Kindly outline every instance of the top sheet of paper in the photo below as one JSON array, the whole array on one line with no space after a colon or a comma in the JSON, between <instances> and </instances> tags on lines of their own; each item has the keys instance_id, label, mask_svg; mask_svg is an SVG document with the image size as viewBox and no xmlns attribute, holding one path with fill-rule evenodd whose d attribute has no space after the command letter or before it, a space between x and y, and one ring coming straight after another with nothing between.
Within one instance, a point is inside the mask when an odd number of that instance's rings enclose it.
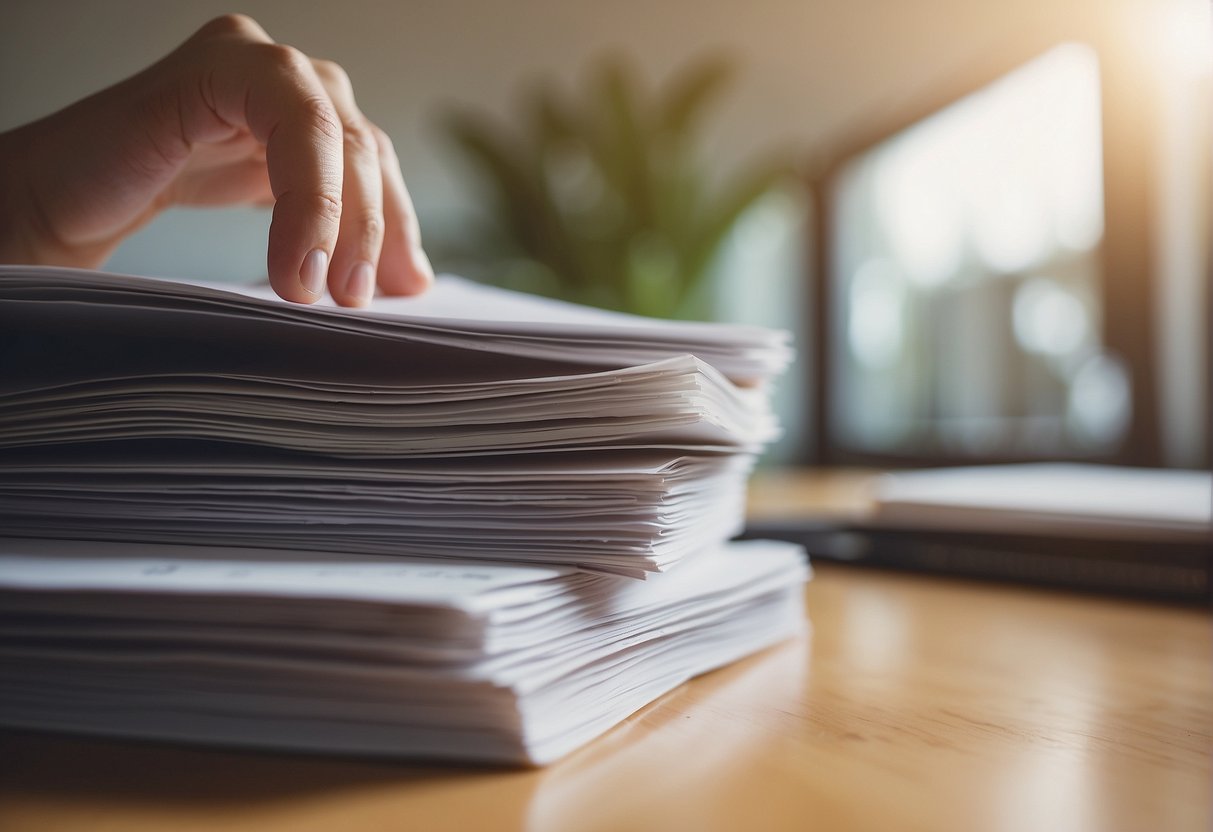
<instances>
[{"instance_id":1,"label":"top sheet of paper","mask_svg":"<svg viewBox=\"0 0 1213 832\"><path fill-rule=\"evenodd\" d=\"M369 309L342 309L325 300L311 307L281 301L269 288L165 280L62 268L0 265L0 314L27 318L57 302L56 321L66 321L69 305L81 310L123 312L126 321L146 320L147 312L187 312L228 319L229 324L241 319L296 324L315 329L495 353L502 356L587 367L608 368L655 362L681 354L694 354L739 384L756 384L782 370L792 358L789 334L755 326L661 320L605 311L480 285L452 276L442 276L428 292L413 298L378 298Z\"/></svg>"}]
</instances>

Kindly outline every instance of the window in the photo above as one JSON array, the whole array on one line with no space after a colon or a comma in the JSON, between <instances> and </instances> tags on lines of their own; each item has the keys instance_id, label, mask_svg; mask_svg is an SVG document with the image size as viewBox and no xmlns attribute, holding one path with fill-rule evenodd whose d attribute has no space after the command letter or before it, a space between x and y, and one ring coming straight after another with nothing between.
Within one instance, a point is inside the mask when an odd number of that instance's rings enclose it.
<instances>
[{"instance_id":1,"label":"window","mask_svg":"<svg viewBox=\"0 0 1213 832\"><path fill-rule=\"evenodd\" d=\"M818 183L817 372L817 459L826 462L920 463L1066 458L1151 462L1156 450L1149 349L1149 273L1142 204L1125 205L1123 182L1111 180L1104 153L1117 153L1115 175L1131 177L1123 150L1137 139L1121 132L1108 144L1109 115L1103 101L1108 88L1094 48L1069 42L1055 47L985 85L840 157ZM1132 238L1111 239L1114 228Z\"/></svg>"}]
</instances>

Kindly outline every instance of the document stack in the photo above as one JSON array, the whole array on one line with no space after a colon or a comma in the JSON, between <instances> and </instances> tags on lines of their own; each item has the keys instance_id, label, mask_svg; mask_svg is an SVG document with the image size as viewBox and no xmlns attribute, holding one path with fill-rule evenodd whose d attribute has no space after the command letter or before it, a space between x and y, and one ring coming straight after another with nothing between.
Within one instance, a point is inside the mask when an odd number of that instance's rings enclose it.
<instances>
[{"instance_id":1,"label":"document stack","mask_svg":"<svg viewBox=\"0 0 1213 832\"><path fill-rule=\"evenodd\" d=\"M767 387L791 357L786 335L757 327L658 321L543 300L446 277L421 298L380 299L368 310L288 305L263 288L210 286L62 269L0 266L0 722L9 726L272 748L523 764L556 760L687 679L796 634L804 625L802 585L809 571L799 548L771 542L728 543L742 525L746 480L755 456L776 433Z\"/></svg>"}]
</instances>

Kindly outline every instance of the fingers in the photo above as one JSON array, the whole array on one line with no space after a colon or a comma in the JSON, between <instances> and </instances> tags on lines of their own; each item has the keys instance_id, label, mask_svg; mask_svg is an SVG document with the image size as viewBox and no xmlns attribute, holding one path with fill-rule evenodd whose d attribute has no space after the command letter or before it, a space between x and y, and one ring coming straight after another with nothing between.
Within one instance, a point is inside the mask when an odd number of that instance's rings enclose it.
<instances>
[{"instance_id":1,"label":"fingers","mask_svg":"<svg viewBox=\"0 0 1213 832\"><path fill-rule=\"evenodd\" d=\"M266 169L265 148L245 133L231 140L215 144L195 146L189 161L164 194L164 203L169 204L201 206L243 204L252 204L273 207L274 200Z\"/></svg>"},{"instance_id":2,"label":"fingers","mask_svg":"<svg viewBox=\"0 0 1213 832\"><path fill-rule=\"evenodd\" d=\"M423 249L416 214L401 173L399 162L390 138L380 129L374 128L383 180L383 193L385 224L385 233L378 275L379 286L386 294L399 295L415 294L425 290L434 280L433 269Z\"/></svg>"},{"instance_id":3,"label":"fingers","mask_svg":"<svg viewBox=\"0 0 1213 832\"><path fill-rule=\"evenodd\" d=\"M363 305L371 299L376 281L388 293L420 292L433 278L420 246L416 220L389 140L359 112L348 77L335 63L311 60L296 50L275 43L250 19L233 14L211 22L178 51L189 70L183 88L181 125L186 143L223 142L244 129L265 146L266 169L274 204L267 258L270 282L280 297L309 304L321 297L326 286L340 305ZM226 190L204 195L226 195Z\"/></svg>"},{"instance_id":4,"label":"fingers","mask_svg":"<svg viewBox=\"0 0 1213 832\"><path fill-rule=\"evenodd\" d=\"M422 291L433 282L432 268L420 244L420 234L415 212L405 186L393 145L387 134L367 120L357 106L349 79L341 67L331 61L313 61L314 67L329 93L341 120L345 136L343 203L340 233L329 274L330 291L339 304L359 306L369 303L376 284L387 294L414 294Z\"/></svg>"},{"instance_id":5,"label":"fingers","mask_svg":"<svg viewBox=\"0 0 1213 832\"><path fill-rule=\"evenodd\" d=\"M184 171L173 184L170 195L172 204L191 206L207 206L245 204L272 207L275 201L270 187L264 159L246 159L225 164L209 166L201 169Z\"/></svg>"},{"instance_id":6,"label":"fingers","mask_svg":"<svg viewBox=\"0 0 1213 832\"><path fill-rule=\"evenodd\" d=\"M182 48L181 60L191 64L182 105L182 127L187 143L223 141L244 127L266 148L267 171L275 203L270 231L267 260L270 281L277 293L288 300L311 303L323 294L329 265L339 234L343 172L343 135L337 112L309 60L296 50L273 43L253 21L234 14L212 21Z\"/></svg>"},{"instance_id":7,"label":"fingers","mask_svg":"<svg viewBox=\"0 0 1213 832\"><path fill-rule=\"evenodd\" d=\"M334 299L342 305L360 306L368 304L374 291L385 228L382 179L376 140L370 125L357 107L348 77L338 64L327 61L312 62L336 109L343 131L344 175L340 229L328 276L329 289Z\"/></svg>"}]
</instances>

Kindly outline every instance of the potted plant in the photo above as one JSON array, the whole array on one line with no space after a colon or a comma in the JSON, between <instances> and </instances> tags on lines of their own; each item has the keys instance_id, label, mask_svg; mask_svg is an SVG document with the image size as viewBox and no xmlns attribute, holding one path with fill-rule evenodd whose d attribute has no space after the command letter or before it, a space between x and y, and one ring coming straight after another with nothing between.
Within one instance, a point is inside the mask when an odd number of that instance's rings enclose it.
<instances>
[{"instance_id":1,"label":"potted plant","mask_svg":"<svg viewBox=\"0 0 1213 832\"><path fill-rule=\"evenodd\" d=\"M599 61L578 94L566 95L550 80L533 85L522 99L520 115L512 129L485 115L464 111L448 113L442 122L445 133L479 177L490 209L484 225L461 248L462 268L494 282L590 304L659 317L701 317L710 309L705 286L714 259L739 216L791 170L782 159L765 159L730 177L724 177L701 158L698 143L705 116L736 71L732 63L722 58L703 59L677 72L660 90L648 89L622 59Z\"/></svg>"}]
</instances>

